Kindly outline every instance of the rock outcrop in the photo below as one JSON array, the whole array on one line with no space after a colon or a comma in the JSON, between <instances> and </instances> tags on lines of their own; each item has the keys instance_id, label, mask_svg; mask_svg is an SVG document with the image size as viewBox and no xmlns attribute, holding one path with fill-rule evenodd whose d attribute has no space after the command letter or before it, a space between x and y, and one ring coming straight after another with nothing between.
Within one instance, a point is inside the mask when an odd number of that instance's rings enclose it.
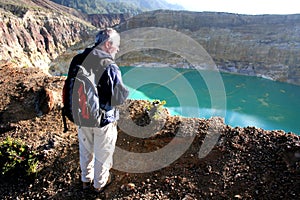
<instances>
[{"instance_id":1,"label":"rock outcrop","mask_svg":"<svg viewBox=\"0 0 300 200\"><path fill-rule=\"evenodd\" d=\"M104 27L113 27L120 24L125 22L127 19L131 17L131 15L129 14L92 14L88 15L88 21L92 23L94 26L103 28Z\"/></svg>"},{"instance_id":2,"label":"rock outcrop","mask_svg":"<svg viewBox=\"0 0 300 200\"><path fill-rule=\"evenodd\" d=\"M149 12L133 17L119 27L120 31L144 27L159 27L171 29L184 33L199 43L209 54L217 65L219 69L224 71L264 77L270 78L274 80L282 81L300 85L300 15L243 15L224 13L173 11L160 10L160 11ZM126 59L129 59L131 63L121 59L125 64L137 64L143 60L142 53L138 57L139 60L135 62L136 59L130 59L136 57L136 51L130 55L126 55ZM166 52L165 53L152 51L152 56L157 60L164 60L168 62L167 58L171 56ZM149 52L145 54L145 60L149 60Z\"/></svg>"},{"instance_id":3,"label":"rock outcrop","mask_svg":"<svg viewBox=\"0 0 300 200\"><path fill-rule=\"evenodd\" d=\"M18 1L9 0L0 4L0 45L0 59L1 63L12 62L17 64L21 67L38 67L47 72L49 63L68 48L83 39L87 38L91 32L96 28L81 18L79 13L66 7L56 5L52 2L40 1L41 0L29 1L26 0ZM71 14L78 13L78 18Z\"/></svg>"}]
</instances>

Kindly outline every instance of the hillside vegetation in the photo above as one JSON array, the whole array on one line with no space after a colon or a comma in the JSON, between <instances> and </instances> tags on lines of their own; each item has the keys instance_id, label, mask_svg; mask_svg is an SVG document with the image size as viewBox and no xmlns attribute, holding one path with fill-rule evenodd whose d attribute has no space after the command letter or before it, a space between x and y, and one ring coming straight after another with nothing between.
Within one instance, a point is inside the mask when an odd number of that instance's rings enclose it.
<instances>
[{"instance_id":1,"label":"hillside vegetation","mask_svg":"<svg viewBox=\"0 0 300 200\"><path fill-rule=\"evenodd\" d=\"M89 14L96 14L119 13L129 13L133 15L146 11L161 9L182 9L184 8L178 5L174 5L169 3L164 0L108 0L51 0L53 1L60 4L79 10L84 13Z\"/></svg>"}]
</instances>

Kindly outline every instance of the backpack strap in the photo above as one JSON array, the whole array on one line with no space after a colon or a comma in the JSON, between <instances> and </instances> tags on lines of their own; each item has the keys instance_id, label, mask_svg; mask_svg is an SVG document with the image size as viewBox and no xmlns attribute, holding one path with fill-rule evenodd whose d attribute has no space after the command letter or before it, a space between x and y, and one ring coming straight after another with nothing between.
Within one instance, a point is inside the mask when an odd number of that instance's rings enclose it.
<instances>
[{"instance_id":1,"label":"backpack strap","mask_svg":"<svg viewBox=\"0 0 300 200\"><path fill-rule=\"evenodd\" d=\"M112 59L107 57L108 58L103 58L100 60L100 64L102 67L104 69L110 65L112 64L116 64L115 63ZM107 104L101 104L100 102L100 107L103 111L104 113L104 115L107 109Z\"/></svg>"},{"instance_id":2,"label":"backpack strap","mask_svg":"<svg viewBox=\"0 0 300 200\"><path fill-rule=\"evenodd\" d=\"M65 109L63 106L62 111L62 118L64 126L63 134L64 133L65 133L69 130L67 125L66 118Z\"/></svg>"},{"instance_id":3,"label":"backpack strap","mask_svg":"<svg viewBox=\"0 0 300 200\"><path fill-rule=\"evenodd\" d=\"M116 63L111 59L109 58L103 58L102 60L101 58L100 65L105 68L106 67L109 65L114 64Z\"/></svg>"}]
</instances>

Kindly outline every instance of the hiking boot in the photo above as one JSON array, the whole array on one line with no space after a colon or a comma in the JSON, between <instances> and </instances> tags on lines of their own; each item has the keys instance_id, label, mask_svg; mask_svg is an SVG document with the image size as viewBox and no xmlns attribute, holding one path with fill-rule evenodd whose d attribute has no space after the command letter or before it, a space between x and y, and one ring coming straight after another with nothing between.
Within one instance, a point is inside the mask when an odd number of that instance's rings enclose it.
<instances>
[{"instance_id":1,"label":"hiking boot","mask_svg":"<svg viewBox=\"0 0 300 200\"><path fill-rule=\"evenodd\" d=\"M82 188L83 190L87 190L91 188L91 182L82 182Z\"/></svg>"},{"instance_id":2,"label":"hiking boot","mask_svg":"<svg viewBox=\"0 0 300 200\"><path fill-rule=\"evenodd\" d=\"M100 193L103 192L104 189L112 183L112 178L113 180L112 175L110 172L109 175L107 182L105 186L101 188L94 188L94 190L96 193Z\"/></svg>"}]
</instances>

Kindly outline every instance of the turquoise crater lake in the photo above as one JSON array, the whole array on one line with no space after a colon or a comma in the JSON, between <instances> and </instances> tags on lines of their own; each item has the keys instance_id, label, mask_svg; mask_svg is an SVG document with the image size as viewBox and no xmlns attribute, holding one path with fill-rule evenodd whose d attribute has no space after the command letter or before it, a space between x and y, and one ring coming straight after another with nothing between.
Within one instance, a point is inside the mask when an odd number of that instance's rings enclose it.
<instances>
[{"instance_id":1,"label":"turquoise crater lake","mask_svg":"<svg viewBox=\"0 0 300 200\"><path fill-rule=\"evenodd\" d=\"M283 130L286 132L293 132L300 135L300 124L298 120L300 112L300 86L268 80L263 78L225 73L206 71L202 71L191 69L158 68L140 67L120 67L123 75L123 80L130 90L130 94L129 98L134 99L152 100L155 99L166 100L166 106L172 115L180 115L186 117L209 118L215 116L220 116L225 118L225 123L233 127L238 126L242 127L253 126L267 130ZM225 103L225 108L212 107L213 101L221 100ZM221 87L217 87L215 92L214 86L209 87L208 84L212 85L216 82L220 85L221 82ZM214 95L220 93L220 96ZM208 81L206 79L213 79ZM216 91L222 89L223 91Z\"/></svg>"}]
</instances>

